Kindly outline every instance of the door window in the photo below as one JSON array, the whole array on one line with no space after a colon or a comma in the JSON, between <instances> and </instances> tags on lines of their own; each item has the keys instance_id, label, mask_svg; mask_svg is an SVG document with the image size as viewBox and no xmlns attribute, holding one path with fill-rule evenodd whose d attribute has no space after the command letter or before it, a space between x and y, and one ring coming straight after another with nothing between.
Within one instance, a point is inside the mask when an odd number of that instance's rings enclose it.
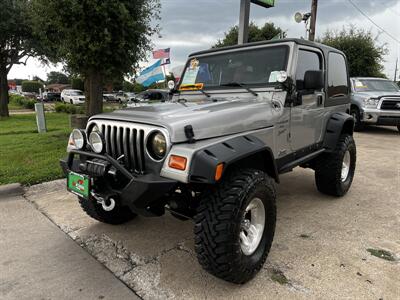
<instances>
[{"instance_id":1,"label":"door window","mask_svg":"<svg viewBox=\"0 0 400 300\"><path fill-rule=\"evenodd\" d=\"M305 89L304 88L304 76L306 72L307 71L314 70L312 71L318 70L322 70L322 61L321 56L317 53L312 51L304 50L300 50L298 54L298 58L296 74L296 85L299 90Z\"/></svg>"},{"instance_id":2,"label":"door window","mask_svg":"<svg viewBox=\"0 0 400 300\"><path fill-rule=\"evenodd\" d=\"M331 52L329 55L328 81L328 97L333 98L346 96L349 92L347 70L347 68L344 56L338 53Z\"/></svg>"}]
</instances>

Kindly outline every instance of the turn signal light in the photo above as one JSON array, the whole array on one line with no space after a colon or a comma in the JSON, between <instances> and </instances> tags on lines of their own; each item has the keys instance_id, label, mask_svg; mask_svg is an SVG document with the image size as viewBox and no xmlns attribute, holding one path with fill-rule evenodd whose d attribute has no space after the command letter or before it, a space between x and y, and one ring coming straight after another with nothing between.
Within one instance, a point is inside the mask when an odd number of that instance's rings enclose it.
<instances>
[{"instance_id":1,"label":"turn signal light","mask_svg":"<svg viewBox=\"0 0 400 300\"><path fill-rule=\"evenodd\" d=\"M186 169L187 159L186 157L179 156L175 155L171 155L169 161L169 167L175 169L184 171Z\"/></svg>"},{"instance_id":2,"label":"turn signal light","mask_svg":"<svg viewBox=\"0 0 400 300\"><path fill-rule=\"evenodd\" d=\"M225 164L221 163L217 165L215 173L215 181L219 181L221 179L224 167L224 165Z\"/></svg>"}]
</instances>

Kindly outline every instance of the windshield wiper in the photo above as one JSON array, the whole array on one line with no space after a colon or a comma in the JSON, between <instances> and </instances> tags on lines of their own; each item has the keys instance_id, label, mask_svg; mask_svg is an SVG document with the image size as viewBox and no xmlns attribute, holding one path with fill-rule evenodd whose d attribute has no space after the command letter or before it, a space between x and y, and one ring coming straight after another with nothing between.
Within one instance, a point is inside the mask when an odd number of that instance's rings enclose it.
<instances>
[{"instance_id":1,"label":"windshield wiper","mask_svg":"<svg viewBox=\"0 0 400 300\"><path fill-rule=\"evenodd\" d=\"M228 82L230 83L226 83L219 85L222 86L226 86L237 87L241 87L245 89L249 92L255 96L258 96L258 94L254 91L248 87L244 84L237 82Z\"/></svg>"},{"instance_id":2,"label":"windshield wiper","mask_svg":"<svg viewBox=\"0 0 400 300\"><path fill-rule=\"evenodd\" d=\"M205 96L210 97L211 97L211 95L203 90L204 89L197 89L197 87L197 86L193 84L194 85L185 85L185 88L196 88L196 89L190 90L188 91L199 91L205 95Z\"/></svg>"}]
</instances>

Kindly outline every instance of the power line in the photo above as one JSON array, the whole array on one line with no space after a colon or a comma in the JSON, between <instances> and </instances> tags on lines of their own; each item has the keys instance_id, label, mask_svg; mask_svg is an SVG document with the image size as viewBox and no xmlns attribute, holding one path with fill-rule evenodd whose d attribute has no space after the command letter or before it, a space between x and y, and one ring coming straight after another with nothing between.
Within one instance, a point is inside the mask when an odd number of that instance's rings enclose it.
<instances>
[{"instance_id":1,"label":"power line","mask_svg":"<svg viewBox=\"0 0 400 300\"><path fill-rule=\"evenodd\" d=\"M355 8L364 16L373 24L383 32L385 33L395 41L400 44L400 40L399 40L389 33L376 23L365 13L351 0L348 0L351 5Z\"/></svg>"}]
</instances>

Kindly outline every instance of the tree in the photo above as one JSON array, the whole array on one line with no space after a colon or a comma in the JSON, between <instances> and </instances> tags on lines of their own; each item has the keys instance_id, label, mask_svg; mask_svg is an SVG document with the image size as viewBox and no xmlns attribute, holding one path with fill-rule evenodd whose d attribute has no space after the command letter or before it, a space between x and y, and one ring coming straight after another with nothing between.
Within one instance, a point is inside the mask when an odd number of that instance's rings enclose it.
<instances>
[{"instance_id":1,"label":"tree","mask_svg":"<svg viewBox=\"0 0 400 300\"><path fill-rule=\"evenodd\" d=\"M251 22L249 25L249 35L248 42L257 42L259 41L270 40L274 38L285 38L287 33L279 27L275 26L274 23L265 23L262 27L258 27L255 23ZM238 33L239 29L237 25L230 28L228 32L225 32L225 36L222 40L218 40L218 42L212 48L217 48L227 46L232 46L238 44Z\"/></svg>"},{"instance_id":2,"label":"tree","mask_svg":"<svg viewBox=\"0 0 400 300\"><path fill-rule=\"evenodd\" d=\"M35 49L36 40L33 36L28 11L29 13L29 0L0 0L0 83L0 117L5 117L9 116L8 105L9 100L8 89L8 84L7 77L10 70L15 64L26 64L26 59L35 54Z\"/></svg>"},{"instance_id":3,"label":"tree","mask_svg":"<svg viewBox=\"0 0 400 300\"><path fill-rule=\"evenodd\" d=\"M84 89L84 80L82 78L78 77L73 77L70 82L71 84L71 88L74 89L80 90L83 91Z\"/></svg>"},{"instance_id":4,"label":"tree","mask_svg":"<svg viewBox=\"0 0 400 300\"><path fill-rule=\"evenodd\" d=\"M142 84L136 83L132 83L128 81L124 81L123 84L123 88L122 86L123 91L128 92L140 93L146 89Z\"/></svg>"},{"instance_id":5,"label":"tree","mask_svg":"<svg viewBox=\"0 0 400 300\"><path fill-rule=\"evenodd\" d=\"M70 82L70 81L69 77L65 74L61 72L53 71L52 71L47 74L47 84L69 84Z\"/></svg>"},{"instance_id":6,"label":"tree","mask_svg":"<svg viewBox=\"0 0 400 300\"><path fill-rule=\"evenodd\" d=\"M83 1L77 0L32 0L33 6L34 29L42 43L47 47L46 52L48 59L53 62L63 62L71 72L78 74L85 79L86 107L86 112L88 116L101 112L103 107L102 94L103 85L107 80L120 77L138 68L138 62L145 59L147 51L151 50L151 35L158 31L158 27L154 21L159 19L160 0L87 0Z\"/></svg>"},{"instance_id":7,"label":"tree","mask_svg":"<svg viewBox=\"0 0 400 300\"><path fill-rule=\"evenodd\" d=\"M35 93L39 93L40 88L43 92L43 85L41 82L37 81L23 81L22 84L22 91L24 92Z\"/></svg>"},{"instance_id":8,"label":"tree","mask_svg":"<svg viewBox=\"0 0 400 300\"><path fill-rule=\"evenodd\" d=\"M358 29L354 26L349 26L348 29L344 28L340 31L328 31L317 41L340 50L346 54L349 65L349 72L352 77L360 76L371 77L386 77L382 72L384 68L382 64L384 57L387 53L387 49L385 44L381 45L376 45L375 40L371 32L363 29Z\"/></svg>"}]
</instances>

